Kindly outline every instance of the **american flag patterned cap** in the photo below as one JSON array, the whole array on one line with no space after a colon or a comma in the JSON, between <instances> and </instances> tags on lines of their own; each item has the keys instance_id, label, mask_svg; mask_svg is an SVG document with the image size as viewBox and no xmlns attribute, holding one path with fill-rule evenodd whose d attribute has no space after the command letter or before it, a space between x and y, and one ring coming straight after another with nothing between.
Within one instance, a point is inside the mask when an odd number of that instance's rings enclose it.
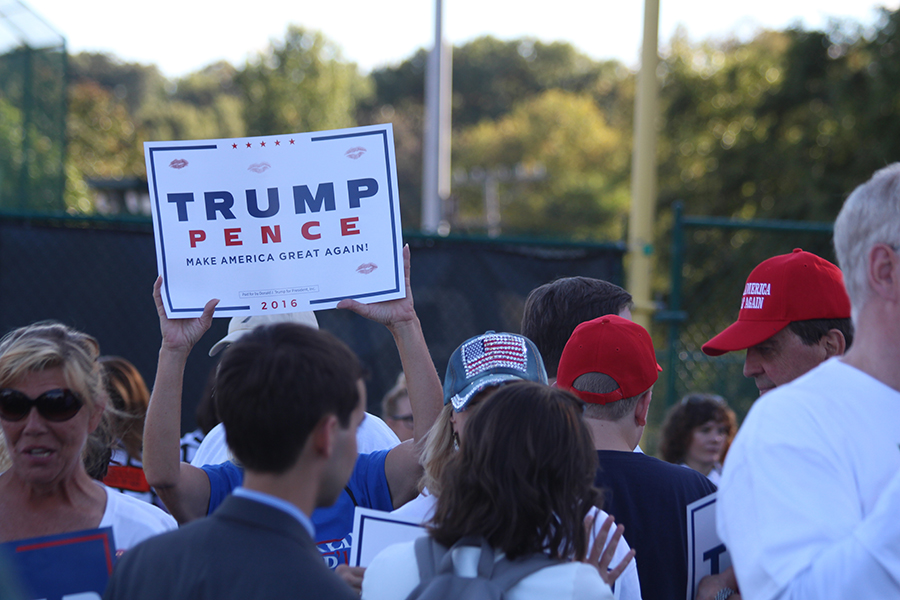
<instances>
[{"instance_id":1,"label":"american flag patterned cap","mask_svg":"<svg viewBox=\"0 0 900 600\"><path fill-rule=\"evenodd\" d=\"M548 380L541 356L534 344L526 338L518 334L489 332L469 339L459 346L450 357L444 382L444 404L451 403L457 412L464 410L473 396L486 387L505 383L514 380L532 381L546 384Z\"/></svg>"}]
</instances>

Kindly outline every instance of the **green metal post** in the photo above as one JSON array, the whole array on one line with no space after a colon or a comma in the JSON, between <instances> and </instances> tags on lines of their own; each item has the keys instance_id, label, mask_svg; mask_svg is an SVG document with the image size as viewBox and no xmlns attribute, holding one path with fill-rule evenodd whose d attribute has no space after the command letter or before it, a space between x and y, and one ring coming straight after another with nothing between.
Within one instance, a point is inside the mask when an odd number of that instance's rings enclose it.
<instances>
[{"instance_id":1,"label":"green metal post","mask_svg":"<svg viewBox=\"0 0 900 600\"><path fill-rule=\"evenodd\" d=\"M681 312L682 279L684 256L685 252L684 243L683 202L679 201L674 203L674 220L672 232L671 279L671 289L669 301L669 311L676 315ZM670 318L669 325L667 367L668 374L667 381L668 387L666 397L667 406L673 405L676 400L676 388L677 378L676 374L677 354L681 318Z\"/></svg>"},{"instance_id":2,"label":"green metal post","mask_svg":"<svg viewBox=\"0 0 900 600\"><path fill-rule=\"evenodd\" d=\"M34 67L33 50L27 45L23 45L24 59L22 101L22 158L19 176L18 204L17 208L22 209L31 206L34 190L31 179L33 157L31 151L31 144L33 123L34 101L33 95L34 77L33 71Z\"/></svg>"}]
</instances>

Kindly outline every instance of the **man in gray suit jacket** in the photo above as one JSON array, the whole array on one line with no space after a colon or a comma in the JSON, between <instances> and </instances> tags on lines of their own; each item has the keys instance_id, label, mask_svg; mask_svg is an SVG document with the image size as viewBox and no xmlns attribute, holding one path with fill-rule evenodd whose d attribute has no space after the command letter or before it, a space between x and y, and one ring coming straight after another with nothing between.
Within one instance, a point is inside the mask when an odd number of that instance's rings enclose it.
<instances>
[{"instance_id":1,"label":"man in gray suit jacket","mask_svg":"<svg viewBox=\"0 0 900 600\"><path fill-rule=\"evenodd\" d=\"M335 600L358 598L344 582L326 566L314 543L315 533L309 516L315 508L333 504L351 475L356 459L356 430L365 415L365 392L358 360L351 350L333 335L298 324L284 323L257 328L227 349L216 376L216 405L226 429L230 448L245 469L244 482L211 517L188 524L181 529L146 541L125 553L115 569L104 597L109 600L180 599L325 598ZM199 320L171 321L168 341L190 341L212 316L213 301Z\"/></svg>"}]
</instances>

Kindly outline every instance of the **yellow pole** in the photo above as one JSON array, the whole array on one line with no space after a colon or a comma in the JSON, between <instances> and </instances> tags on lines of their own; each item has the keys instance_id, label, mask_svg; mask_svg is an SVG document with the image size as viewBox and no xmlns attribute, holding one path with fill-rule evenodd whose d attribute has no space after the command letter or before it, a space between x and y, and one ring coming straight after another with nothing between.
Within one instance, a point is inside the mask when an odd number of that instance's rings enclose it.
<instances>
[{"instance_id":1,"label":"yellow pole","mask_svg":"<svg viewBox=\"0 0 900 600\"><path fill-rule=\"evenodd\" d=\"M645 0L644 27L640 69L636 97L634 146L632 176L632 198L630 214L628 242L628 277L627 288L634 298L633 320L649 330L654 306L651 299L651 282L653 269L654 247L653 230L657 189L657 159L656 154L658 103L658 83L657 79L659 0Z\"/></svg>"}]
</instances>

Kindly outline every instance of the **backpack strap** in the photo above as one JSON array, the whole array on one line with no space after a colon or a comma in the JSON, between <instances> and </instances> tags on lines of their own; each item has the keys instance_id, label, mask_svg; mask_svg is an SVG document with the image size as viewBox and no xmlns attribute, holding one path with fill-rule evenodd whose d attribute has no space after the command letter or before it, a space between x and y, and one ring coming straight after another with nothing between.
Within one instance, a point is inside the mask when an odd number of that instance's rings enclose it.
<instances>
[{"instance_id":1,"label":"backpack strap","mask_svg":"<svg viewBox=\"0 0 900 600\"><path fill-rule=\"evenodd\" d=\"M524 557L517 558L512 560L504 557L495 564L492 580L504 593L514 586L520 581L526 577L546 567L562 564L566 561L553 559L541 552Z\"/></svg>"},{"instance_id":2,"label":"backpack strap","mask_svg":"<svg viewBox=\"0 0 900 600\"><path fill-rule=\"evenodd\" d=\"M440 564L439 573L450 573L454 572L453 559L452 551L457 548L468 546L481 549L477 570L477 576L486 579L491 579L494 573L495 559L494 551L485 538L478 536L468 536L460 539L447 551Z\"/></svg>"},{"instance_id":3,"label":"backpack strap","mask_svg":"<svg viewBox=\"0 0 900 600\"><path fill-rule=\"evenodd\" d=\"M480 548L477 577L492 581L499 590L504 593L524 578L543 568L563 563L564 561L552 559L544 554L540 553L512 560L505 558L495 561L495 551L483 537L466 537L459 540L449 549L439 544L429 534L415 540L414 546L420 582L406 598L417 598L436 576L454 573L453 555L452 551L457 548L468 546Z\"/></svg>"},{"instance_id":4,"label":"backpack strap","mask_svg":"<svg viewBox=\"0 0 900 600\"><path fill-rule=\"evenodd\" d=\"M452 549L464 546L481 547L481 552L478 567L478 576L487 579L491 578L494 566L494 551L485 539L478 537L468 537L460 539L449 549L436 542L429 534L415 539L414 547L419 574L419 584L407 598L415 598L437 575L454 572Z\"/></svg>"},{"instance_id":5,"label":"backpack strap","mask_svg":"<svg viewBox=\"0 0 900 600\"><path fill-rule=\"evenodd\" d=\"M428 582L433 579L438 571L438 565L444 556L448 554L448 549L435 542L430 535L425 535L416 539L414 545L415 552L419 573L419 580L423 583Z\"/></svg>"}]
</instances>

